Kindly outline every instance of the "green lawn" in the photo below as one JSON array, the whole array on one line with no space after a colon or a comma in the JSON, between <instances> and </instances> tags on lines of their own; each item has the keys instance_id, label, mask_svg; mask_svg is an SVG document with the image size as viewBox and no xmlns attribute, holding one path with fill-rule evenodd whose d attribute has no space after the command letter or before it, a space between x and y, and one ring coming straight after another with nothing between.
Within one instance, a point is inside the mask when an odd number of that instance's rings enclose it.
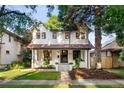
<instances>
[{"instance_id":1,"label":"green lawn","mask_svg":"<svg viewBox=\"0 0 124 93\"><path fill-rule=\"evenodd\" d=\"M1 71L0 74L0 78L12 80L58 80L60 77L60 73L55 71L51 71L50 73L50 71L48 72L44 71L46 72L36 71L22 71L24 72L17 70L10 70L8 71Z\"/></svg>"},{"instance_id":2,"label":"green lawn","mask_svg":"<svg viewBox=\"0 0 124 93\"><path fill-rule=\"evenodd\" d=\"M59 85L0 85L0 88L124 88L124 85L88 85L84 86L72 85L61 84Z\"/></svg>"},{"instance_id":3,"label":"green lawn","mask_svg":"<svg viewBox=\"0 0 124 93\"><path fill-rule=\"evenodd\" d=\"M111 72L116 73L121 76L124 77L124 69L107 69L107 71Z\"/></svg>"}]
</instances>

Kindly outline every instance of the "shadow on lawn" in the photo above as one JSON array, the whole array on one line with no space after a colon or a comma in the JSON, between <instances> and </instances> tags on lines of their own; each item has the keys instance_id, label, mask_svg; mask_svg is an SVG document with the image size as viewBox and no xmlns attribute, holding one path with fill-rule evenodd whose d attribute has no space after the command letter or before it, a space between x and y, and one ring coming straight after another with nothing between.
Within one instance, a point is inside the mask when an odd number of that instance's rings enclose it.
<instances>
[{"instance_id":1,"label":"shadow on lawn","mask_svg":"<svg viewBox=\"0 0 124 93\"><path fill-rule=\"evenodd\" d=\"M17 80L26 79L27 76L28 78L27 79L31 78L29 77L31 76L35 73L33 72L29 72L21 75L19 75L13 78L13 80Z\"/></svg>"}]
</instances>

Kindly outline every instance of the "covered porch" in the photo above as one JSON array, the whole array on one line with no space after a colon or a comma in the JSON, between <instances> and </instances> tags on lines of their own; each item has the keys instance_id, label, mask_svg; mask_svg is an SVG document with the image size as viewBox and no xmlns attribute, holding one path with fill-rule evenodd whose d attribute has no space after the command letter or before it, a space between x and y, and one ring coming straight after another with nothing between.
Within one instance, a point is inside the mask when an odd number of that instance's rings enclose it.
<instances>
[{"instance_id":1,"label":"covered porch","mask_svg":"<svg viewBox=\"0 0 124 93\"><path fill-rule=\"evenodd\" d=\"M75 60L76 58L80 58L81 60L81 62L80 67L83 68L90 68L89 52L89 50L77 49L33 49L32 52L32 68L38 68L44 65L43 64L43 63L45 59L47 59L49 63L49 65L53 65L56 69L57 71L60 70L64 70L62 69L68 70L72 70L72 68L75 64Z\"/></svg>"},{"instance_id":2,"label":"covered porch","mask_svg":"<svg viewBox=\"0 0 124 93\"><path fill-rule=\"evenodd\" d=\"M38 68L42 66L43 66L44 60L46 60L47 58L49 65L50 65L54 66L56 69L56 71L61 71L65 70L67 71L72 70L72 69L75 64L75 61L78 57L80 60L80 67L83 68L90 68L90 56L89 51L92 47L92 45L88 44L49 44L51 45L47 44L30 44L29 47L30 48L32 49L32 68Z\"/></svg>"}]
</instances>

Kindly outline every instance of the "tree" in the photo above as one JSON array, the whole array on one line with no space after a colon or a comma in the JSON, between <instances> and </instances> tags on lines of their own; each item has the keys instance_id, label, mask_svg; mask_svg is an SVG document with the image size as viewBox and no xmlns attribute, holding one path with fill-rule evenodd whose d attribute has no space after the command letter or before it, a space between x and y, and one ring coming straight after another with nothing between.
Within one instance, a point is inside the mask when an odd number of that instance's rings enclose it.
<instances>
[{"instance_id":1,"label":"tree","mask_svg":"<svg viewBox=\"0 0 124 93\"><path fill-rule=\"evenodd\" d=\"M106 9L106 10L104 18L104 22L103 20L104 24L103 30L104 28L104 30L107 34L114 33L116 34L116 38L117 42L120 46L124 46L124 6L122 5L123 6L119 5L121 6L108 6Z\"/></svg>"},{"instance_id":2,"label":"tree","mask_svg":"<svg viewBox=\"0 0 124 93\"><path fill-rule=\"evenodd\" d=\"M23 36L25 32L29 28L36 23L35 22L31 17L30 18L31 12L29 13L28 11L28 13L17 10L11 9L10 6L2 5L0 7L0 30L1 28L0 32L2 33L4 30L8 30L12 31L17 34ZM27 8L25 9L31 9L31 11L37 11L35 10L36 6L32 6L34 5L30 6L23 6ZM16 7L15 5L14 7Z\"/></svg>"},{"instance_id":3,"label":"tree","mask_svg":"<svg viewBox=\"0 0 124 93\"><path fill-rule=\"evenodd\" d=\"M48 23L45 23L47 26L48 27L52 30L56 30L61 29L61 23L62 22L58 21L58 17L54 15L52 16L51 16L47 22Z\"/></svg>"},{"instance_id":4,"label":"tree","mask_svg":"<svg viewBox=\"0 0 124 93\"><path fill-rule=\"evenodd\" d=\"M64 22L63 27L67 29L69 28L71 30L70 28L77 27L79 31L80 30L82 30L79 28L82 28L87 25L90 26L90 25L94 25L95 27L95 48L96 62L100 64L97 65L98 70L99 69L102 67L100 66L101 60L101 38L102 22L102 18L103 20L102 16L104 12L104 6L92 6L86 5L88 6L84 5L86 6L82 5L84 6L69 6L63 5L65 6L61 5L63 6L58 6L59 11L59 15L58 16L61 22L62 20L63 24ZM49 9L50 11L47 12L50 13L53 8L53 6L47 6L48 8L52 8L50 9Z\"/></svg>"}]
</instances>

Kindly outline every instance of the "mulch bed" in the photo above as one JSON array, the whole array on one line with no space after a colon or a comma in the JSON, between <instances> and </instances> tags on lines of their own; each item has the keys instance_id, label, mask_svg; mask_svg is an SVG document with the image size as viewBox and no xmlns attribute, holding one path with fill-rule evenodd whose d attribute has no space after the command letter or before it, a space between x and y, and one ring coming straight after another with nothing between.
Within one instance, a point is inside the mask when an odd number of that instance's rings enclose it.
<instances>
[{"instance_id":1,"label":"mulch bed","mask_svg":"<svg viewBox=\"0 0 124 93\"><path fill-rule=\"evenodd\" d=\"M124 79L124 77L122 77L114 73L108 72L103 70L89 69L79 68L81 69L74 69L71 71L69 73L72 80L85 79Z\"/></svg>"}]
</instances>

